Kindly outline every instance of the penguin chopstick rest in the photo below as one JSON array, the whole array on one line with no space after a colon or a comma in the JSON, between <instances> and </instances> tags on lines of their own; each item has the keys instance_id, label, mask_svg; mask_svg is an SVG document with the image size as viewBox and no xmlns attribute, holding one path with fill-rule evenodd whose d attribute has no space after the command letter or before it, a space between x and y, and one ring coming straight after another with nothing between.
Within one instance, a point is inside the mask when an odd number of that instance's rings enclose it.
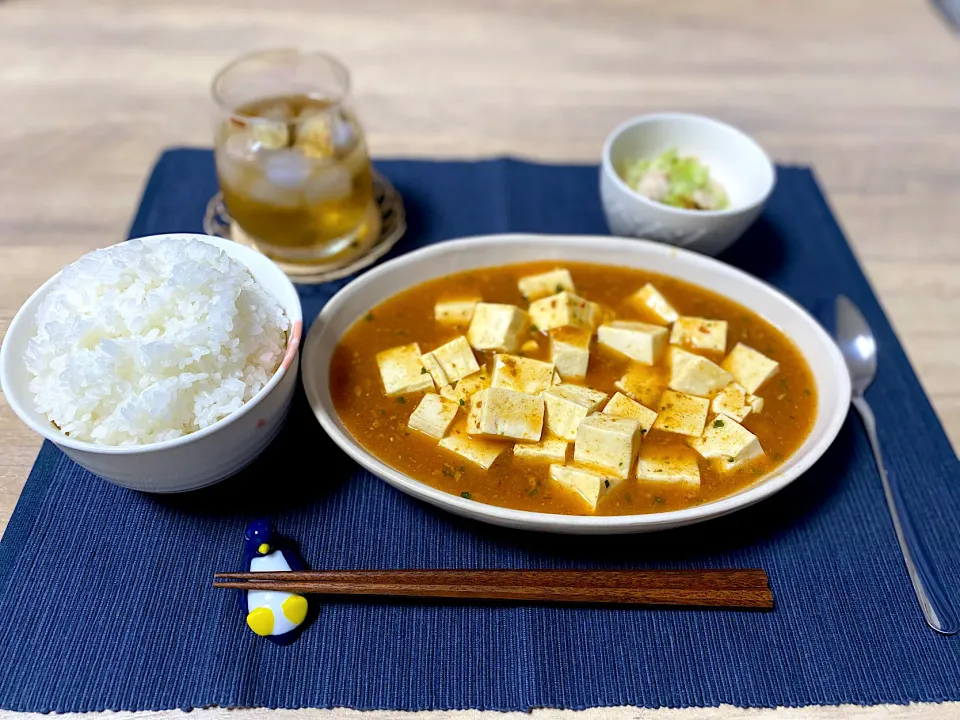
<instances>
[{"instance_id":1,"label":"penguin chopstick rest","mask_svg":"<svg viewBox=\"0 0 960 720\"><path fill-rule=\"evenodd\" d=\"M240 606L245 611L247 624L254 633L280 645L289 644L296 639L307 614L308 604L306 598L300 595L279 591L262 591L250 590L243 593ZM307 570L306 565L293 547L277 534L266 520L258 520L249 525L245 532L244 561L248 572L278 572Z\"/></svg>"}]
</instances>

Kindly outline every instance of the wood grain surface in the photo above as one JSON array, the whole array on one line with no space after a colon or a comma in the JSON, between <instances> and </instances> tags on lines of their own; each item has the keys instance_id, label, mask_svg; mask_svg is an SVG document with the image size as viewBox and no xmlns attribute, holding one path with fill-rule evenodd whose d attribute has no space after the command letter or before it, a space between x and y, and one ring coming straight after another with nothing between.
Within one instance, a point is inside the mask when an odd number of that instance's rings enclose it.
<instances>
[{"instance_id":1,"label":"wood grain surface","mask_svg":"<svg viewBox=\"0 0 960 720\"><path fill-rule=\"evenodd\" d=\"M734 123L756 137L778 161L813 164L955 444L960 438L960 240L960 81L960 44L923 0L683 0L460 0L456 2L376 0L0 0L0 329L40 282L82 253L123 239L151 162L169 145L209 145L213 125L207 85L216 69L238 53L273 46L324 48L338 55L352 68L356 101L376 156L472 157L508 153L541 160L595 161L608 129L633 114L668 109L706 113ZM680 711L625 710L616 717L647 718L936 718L960 717L960 705L899 708L745 711L732 708ZM0 527L5 527L40 442L0 402ZM357 717L356 713L304 711L298 717ZM212 709L198 717L227 716Z\"/></svg>"}]
</instances>

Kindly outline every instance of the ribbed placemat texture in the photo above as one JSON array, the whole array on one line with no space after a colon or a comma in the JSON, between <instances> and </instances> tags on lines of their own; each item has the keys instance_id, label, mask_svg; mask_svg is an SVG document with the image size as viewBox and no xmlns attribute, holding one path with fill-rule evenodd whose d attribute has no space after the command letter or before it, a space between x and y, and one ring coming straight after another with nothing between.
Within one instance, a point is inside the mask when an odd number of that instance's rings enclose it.
<instances>
[{"instance_id":1,"label":"ribbed placemat texture","mask_svg":"<svg viewBox=\"0 0 960 720\"><path fill-rule=\"evenodd\" d=\"M45 443L0 547L0 708L42 712L230 706L525 710L533 707L865 704L960 700L960 640L939 637L925 627L903 569L865 435L851 417L833 447L807 475L770 500L733 516L683 530L631 537L595 538L537 536L464 521L414 501L360 470L327 439L299 394L287 426L267 453L241 475L210 490L161 498L123 490L96 479ZM778 608L764 613L328 602L296 645L278 649L247 630L234 595L209 588L213 571L239 567L244 525L263 514L299 542L313 568L550 567L763 567L770 575ZM760 222L723 258L776 285L821 318L841 291L861 306L877 334L881 373L869 396L876 409L890 471L909 485L908 506L936 556L936 565L955 598L960 588L960 486L957 460L899 345L808 169L779 168L777 188ZM410 230L392 254L457 236L506 231L605 233L594 166L544 166L500 158L481 162L384 161L377 164L405 197ZM211 153L203 149L165 152L148 183L130 236L200 230L204 206L216 188ZM342 282L301 289L305 318L312 318Z\"/></svg>"}]
</instances>

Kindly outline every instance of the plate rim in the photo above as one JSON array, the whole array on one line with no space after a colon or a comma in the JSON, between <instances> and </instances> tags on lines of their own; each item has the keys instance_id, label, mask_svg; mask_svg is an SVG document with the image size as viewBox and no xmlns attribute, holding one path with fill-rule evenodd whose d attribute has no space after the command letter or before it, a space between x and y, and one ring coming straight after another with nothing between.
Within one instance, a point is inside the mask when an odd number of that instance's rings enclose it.
<instances>
[{"instance_id":1,"label":"plate rim","mask_svg":"<svg viewBox=\"0 0 960 720\"><path fill-rule=\"evenodd\" d=\"M434 243L411 251L368 270L335 293L314 320L302 348L302 380L309 404L327 435L360 466L406 494L457 515L501 526L544 532L571 534L619 534L657 531L705 521L740 510L768 498L792 483L810 469L834 442L844 423L849 409L851 390L849 375L838 347L826 331L806 309L774 286L734 266L696 252L648 240L599 235L566 235L535 233L502 233L468 236ZM458 497L415 479L383 462L360 445L327 411L320 394L312 358L319 352L326 323L360 286L375 283L379 277L410 264L428 262L432 256L481 245L509 244L522 242L540 245L577 247L597 241L620 244L626 252L640 245L647 251L716 269L776 296L807 322L819 338L837 378L837 411L828 419L822 435L793 466L739 492L701 505L659 513L605 516L556 514L505 508ZM493 267L512 264L509 260L498 261L492 257L489 265L477 265L473 267Z\"/></svg>"}]
</instances>

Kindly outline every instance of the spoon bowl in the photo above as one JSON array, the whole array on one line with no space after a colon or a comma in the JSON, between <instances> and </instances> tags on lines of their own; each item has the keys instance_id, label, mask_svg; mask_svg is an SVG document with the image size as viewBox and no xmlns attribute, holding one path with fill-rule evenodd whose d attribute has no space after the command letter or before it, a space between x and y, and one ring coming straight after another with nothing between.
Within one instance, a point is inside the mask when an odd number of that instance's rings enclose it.
<instances>
[{"instance_id":1,"label":"spoon bowl","mask_svg":"<svg viewBox=\"0 0 960 720\"><path fill-rule=\"evenodd\" d=\"M862 395L875 378L877 370L877 346L871 330L865 318L856 306L847 297L840 295L836 301L836 338L851 378L852 391L856 395Z\"/></svg>"}]
</instances>

